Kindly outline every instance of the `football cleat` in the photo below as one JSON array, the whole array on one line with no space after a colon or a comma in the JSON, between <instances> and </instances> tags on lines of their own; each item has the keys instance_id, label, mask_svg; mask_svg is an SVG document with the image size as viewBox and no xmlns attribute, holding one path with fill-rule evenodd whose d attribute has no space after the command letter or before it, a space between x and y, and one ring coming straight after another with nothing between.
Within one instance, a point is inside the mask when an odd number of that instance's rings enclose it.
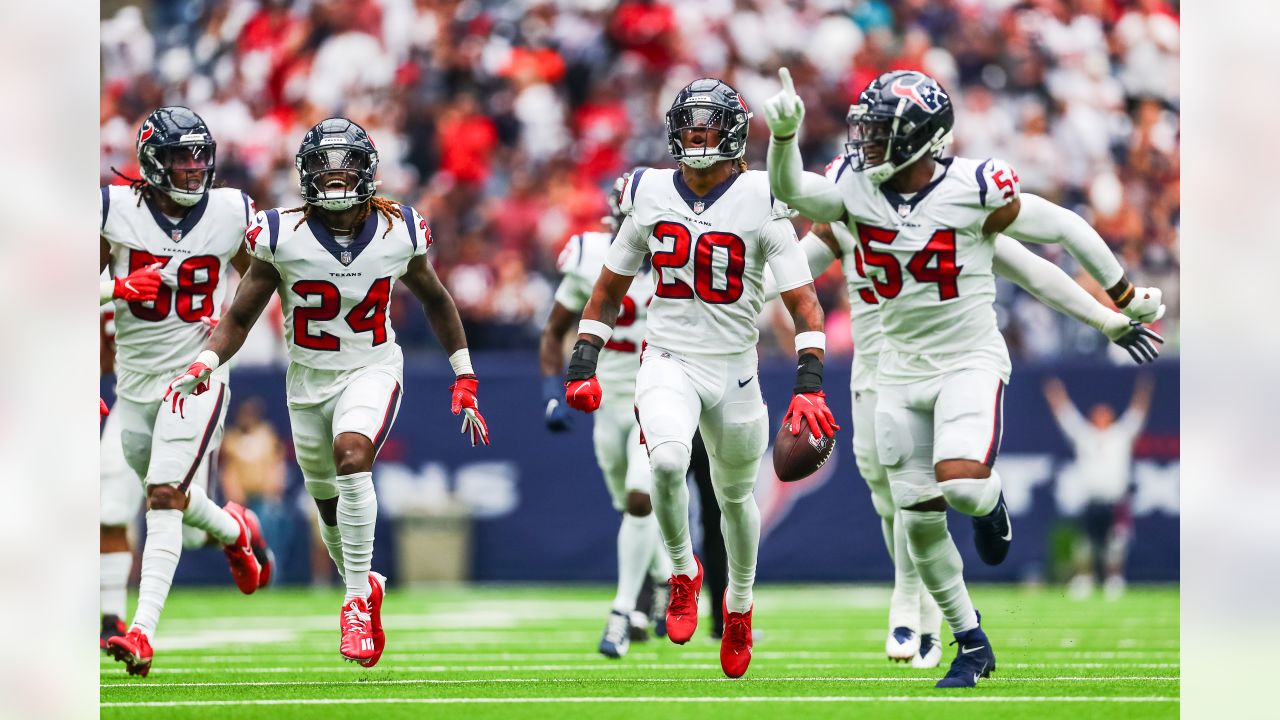
<instances>
[{"instance_id":1,"label":"football cleat","mask_svg":"<svg viewBox=\"0 0 1280 720\"><path fill-rule=\"evenodd\" d=\"M666 611L669 601L669 589L666 585L655 582L653 588L653 596L651 612L651 618L653 625L653 632L656 637L663 637L667 636L666 617Z\"/></svg>"},{"instance_id":2,"label":"football cleat","mask_svg":"<svg viewBox=\"0 0 1280 720\"><path fill-rule=\"evenodd\" d=\"M370 615L370 626L374 644L374 651L372 656L367 660L359 662L364 668L373 667L380 659L385 648L385 635L381 620L381 609L385 594L386 577L381 574L370 570L369 575L370 594L367 602Z\"/></svg>"},{"instance_id":3,"label":"football cleat","mask_svg":"<svg viewBox=\"0 0 1280 720\"><path fill-rule=\"evenodd\" d=\"M649 626L650 620L649 616L645 613L637 611L632 611L629 615L629 638L631 642L643 643L649 641Z\"/></svg>"},{"instance_id":4,"label":"football cleat","mask_svg":"<svg viewBox=\"0 0 1280 720\"><path fill-rule=\"evenodd\" d=\"M610 612L603 635L598 648L600 653L608 657L617 659L625 656L629 648L630 638L630 622L628 614L614 610Z\"/></svg>"},{"instance_id":5,"label":"football cleat","mask_svg":"<svg viewBox=\"0 0 1280 720\"><path fill-rule=\"evenodd\" d=\"M258 589L263 588L269 585L274 567L274 554L268 545L264 534L261 529L259 518L253 510L244 507L245 520L250 530L250 542L254 556L260 567L258 583Z\"/></svg>"},{"instance_id":6,"label":"football cleat","mask_svg":"<svg viewBox=\"0 0 1280 720\"><path fill-rule=\"evenodd\" d=\"M246 509L234 502L228 502L223 508L234 517L240 526L240 533L236 541L223 547L229 563L230 569L236 584L242 593L251 594L257 589L261 573L261 567L254 553L251 540L252 535Z\"/></svg>"},{"instance_id":7,"label":"football cleat","mask_svg":"<svg viewBox=\"0 0 1280 720\"><path fill-rule=\"evenodd\" d=\"M340 644L340 653L345 659L362 663L371 660L375 652L375 643L372 632L371 615L365 598L355 597L343 606L340 618L342 632Z\"/></svg>"},{"instance_id":8,"label":"football cleat","mask_svg":"<svg viewBox=\"0 0 1280 720\"><path fill-rule=\"evenodd\" d=\"M106 652L114 659L124 663L129 674L145 677L149 672L153 657L153 652L148 638L142 630L135 627L123 635L110 638L107 642Z\"/></svg>"},{"instance_id":9,"label":"football cleat","mask_svg":"<svg viewBox=\"0 0 1280 720\"><path fill-rule=\"evenodd\" d=\"M117 616L113 614L104 614L101 619L100 644L100 649L106 651L108 642L111 638L125 635L127 631L125 623Z\"/></svg>"},{"instance_id":10,"label":"football cleat","mask_svg":"<svg viewBox=\"0 0 1280 720\"><path fill-rule=\"evenodd\" d=\"M696 630L698 618L698 600L704 577L703 564L694 556L698 574L693 578L683 575L673 574L668 581L670 595L666 613L666 629L669 640L677 644L685 644L693 635Z\"/></svg>"},{"instance_id":11,"label":"football cleat","mask_svg":"<svg viewBox=\"0 0 1280 720\"><path fill-rule=\"evenodd\" d=\"M932 669L939 665L942 654L941 646L936 636L932 634L927 633L920 635L920 646L918 654L911 659L911 666L916 669Z\"/></svg>"},{"instance_id":12,"label":"football cleat","mask_svg":"<svg viewBox=\"0 0 1280 720\"><path fill-rule=\"evenodd\" d=\"M996 658L987 637L980 625L970 630L956 634L952 645L958 645L957 653L946 676L935 685L936 688L962 688L975 687L979 679L988 677L996 668ZM980 624L980 615L977 616Z\"/></svg>"},{"instance_id":13,"label":"football cleat","mask_svg":"<svg viewBox=\"0 0 1280 720\"><path fill-rule=\"evenodd\" d=\"M921 638L914 630L904 626L900 626L892 629L886 640L885 650L888 658L896 662L906 662L914 658L921 647Z\"/></svg>"},{"instance_id":14,"label":"football cleat","mask_svg":"<svg viewBox=\"0 0 1280 720\"><path fill-rule=\"evenodd\" d=\"M745 674L750 663L753 644L753 634L751 626L753 608L743 613L729 612L725 604L725 624L724 635L721 641L720 656L722 669L727 677L740 678Z\"/></svg>"},{"instance_id":15,"label":"football cleat","mask_svg":"<svg viewBox=\"0 0 1280 720\"><path fill-rule=\"evenodd\" d=\"M975 548L983 562L989 565L998 565L1004 561L1010 548L1013 534L1005 500L1002 491L995 507L991 512L984 516L972 518Z\"/></svg>"}]
</instances>

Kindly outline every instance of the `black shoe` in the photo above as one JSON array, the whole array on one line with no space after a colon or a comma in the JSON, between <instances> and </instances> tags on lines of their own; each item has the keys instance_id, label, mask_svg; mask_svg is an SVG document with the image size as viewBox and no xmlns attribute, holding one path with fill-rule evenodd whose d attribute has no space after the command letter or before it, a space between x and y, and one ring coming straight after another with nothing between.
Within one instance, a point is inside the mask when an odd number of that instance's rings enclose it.
<instances>
[{"instance_id":1,"label":"black shoe","mask_svg":"<svg viewBox=\"0 0 1280 720\"><path fill-rule=\"evenodd\" d=\"M980 626L971 630L956 634L952 645L958 645L957 653L946 676L935 685L936 688L968 688L976 686L978 679L988 677L996 668L995 654L985 633Z\"/></svg>"},{"instance_id":2,"label":"black shoe","mask_svg":"<svg viewBox=\"0 0 1280 720\"><path fill-rule=\"evenodd\" d=\"M981 560L988 565L999 565L1006 559L1011 544L1013 533L1003 493L1001 492L995 508L985 516L972 518L974 533L974 545Z\"/></svg>"},{"instance_id":3,"label":"black shoe","mask_svg":"<svg viewBox=\"0 0 1280 720\"><path fill-rule=\"evenodd\" d=\"M100 644L100 649L105 652L107 648L107 643L110 638L125 635L127 631L125 623L117 616L113 614L104 614L101 619Z\"/></svg>"}]
</instances>

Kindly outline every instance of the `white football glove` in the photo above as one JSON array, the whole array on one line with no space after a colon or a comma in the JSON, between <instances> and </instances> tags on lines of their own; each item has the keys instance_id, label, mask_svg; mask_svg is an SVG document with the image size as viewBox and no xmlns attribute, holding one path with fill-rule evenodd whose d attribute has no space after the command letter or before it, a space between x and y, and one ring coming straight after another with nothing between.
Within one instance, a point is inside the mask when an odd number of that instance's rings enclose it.
<instances>
[{"instance_id":1,"label":"white football glove","mask_svg":"<svg viewBox=\"0 0 1280 720\"><path fill-rule=\"evenodd\" d=\"M1159 288L1151 287L1134 287L1134 296L1125 308L1120 309L1127 317L1142 323L1152 323L1162 318L1165 312L1165 306L1162 302L1162 293Z\"/></svg>"},{"instance_id":2,"label":"white football glove","mask_svg":"<svg viewBox=\"0 0 1280 720\"><path fill-rule=\"evenodd\" d=\"M795 91L788 68L783 67L778 70L783 90L766 100L764 107L765 120L773 136L793 136L801 126L805 112L804 104Z\"/></svg>"}]
</instances>

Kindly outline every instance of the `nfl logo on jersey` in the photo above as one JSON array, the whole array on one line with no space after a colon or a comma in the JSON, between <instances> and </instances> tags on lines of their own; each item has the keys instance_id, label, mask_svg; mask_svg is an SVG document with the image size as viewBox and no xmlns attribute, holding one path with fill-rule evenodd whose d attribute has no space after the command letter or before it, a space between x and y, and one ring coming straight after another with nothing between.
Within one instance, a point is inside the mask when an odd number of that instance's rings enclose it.
<instances>
[{"instance_id":1,"label":"nfl logo on jersey","mask_svg":"<svg viewBox=\"0 0 1280 720\"><path fill-rule=\"evenodd\" d=\"M178 242L182 239L183 233L181 229L177 228L173 228L171 231L171 238L174 242Z\"/></svg>"},{"instance_id":2,"label":"nfl logo on jersey","mask_svg":"<svg viewBox=\"0 0 1280 720\"><path fill-rule=\"evenodd\" d=\"M692 206L693 211L697 214L701 214L704 210L705 206L704 202L699 200L694 202Z\"/></svg>"},{"instance_id":3,"label":"nfl logo on jersey","mask_svg":"<svg viewBox=\"0 0 1280 720\"><path fill-rule=\"evenodd\" d=\"M345 250L340 253L340 262L345 266L349 265L353 259L352 254L349 250Z\"/></svg>"}]
</instances>

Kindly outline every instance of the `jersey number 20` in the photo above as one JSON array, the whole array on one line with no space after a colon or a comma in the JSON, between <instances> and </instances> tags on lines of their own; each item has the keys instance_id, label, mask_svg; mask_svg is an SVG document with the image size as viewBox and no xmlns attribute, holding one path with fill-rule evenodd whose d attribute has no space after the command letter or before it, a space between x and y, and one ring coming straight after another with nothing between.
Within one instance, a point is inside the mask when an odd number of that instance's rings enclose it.
<instances>
[{"instance_id":1,"label":"jersey number 20","mask_svg":"<svg viewBox=\"0 0 1280 720\"><path fill-rule=\"evenodd\" d=\"M319 296L320 305L294 307L294 342L297 346L313 350L328 351L340 351L340 337L323 330L316 334L311 334L307 324L312 321L321 322L335 319L341 311L341 291L332 282L316 280L300 280L293 284L292 291L305 300ZM375 280L364 298L347 313L345 320L353 332L372 332L372 346L377 346L387 341L386 319L391 287L391 277L384 277Z\"/></svg>"},{"instance_id":2,"label":"jersey number 20","mask_svg":"<svg viewBox=\"0 0 1280 720\"><path fill-rule=\"evenodd\" d=\"M729 304L737 301L743 293L743 274L745 267L745 244L741 237L725 232L705 232L698 238L695 249L689 229L677 223L665 221L656 224L652 231L652 236L660 241L672 240L672 249L653 253L652 264L658 275L655 294L659 297L671 299L689 299L695 296L709 304ZM718 247L728 255L724 286L717 289L714 276L713 257ZM673 270L685 267L689 262L693 254L694 288L681 280L664 276L663 269Z\"/></svg>"}]
</instances>

